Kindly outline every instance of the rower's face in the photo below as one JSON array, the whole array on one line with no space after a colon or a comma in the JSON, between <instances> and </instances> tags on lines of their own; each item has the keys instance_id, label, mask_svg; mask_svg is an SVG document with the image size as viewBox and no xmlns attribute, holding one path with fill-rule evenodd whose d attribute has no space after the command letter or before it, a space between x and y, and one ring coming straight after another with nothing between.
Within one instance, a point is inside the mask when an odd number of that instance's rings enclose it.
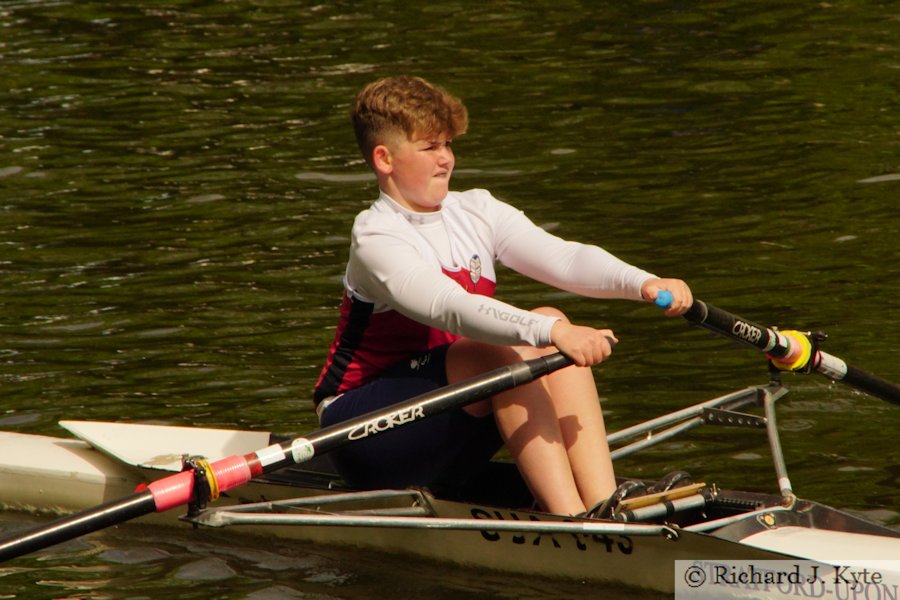
<instances>
[{"instance_id":1,"label":"rower's face","mask_svg":"<svg viewBox=\"0 0 900 600\"><path fill-rule=\"evenodd\" d=\"M449 191L449 183L455 163L455 157L451 148L451 141L447 136L434 135L415 138L411 140L401 139L388 144L391 171L388 178L393 189L384 190L396 201L407 208L416 212L431 212L439 209L441 203Z\"/></svg>"}]
</instances>

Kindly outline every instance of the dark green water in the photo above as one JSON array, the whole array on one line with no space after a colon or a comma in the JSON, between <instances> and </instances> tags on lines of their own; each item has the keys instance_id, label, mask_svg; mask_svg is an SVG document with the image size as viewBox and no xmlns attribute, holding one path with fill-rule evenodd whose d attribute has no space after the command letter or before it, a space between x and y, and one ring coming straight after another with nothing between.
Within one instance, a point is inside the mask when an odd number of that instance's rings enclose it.
<instances>
[{"instance_id":1,"label":"dark green water","mask_svg":"<svg viewBox=\"0 0 900 600\"><path fill-rule=\"evenodd\" d=\"M829 332L826 350L891 380L899 380L898 251L900 179L900 18L890 3L661 2L609 3L554 2L446 3L412 8L401 2L41 2L2 0L0 15L0 427L56 435L60 418L140 421L300 432L314 428L309 395L334 327L350 221L377 193L352 140L346 113L355 90L379 75L422 74L464 98L471 113L471 131L457 141L456 188L487 187L562 236L594 242L651 271L685 278L703 300L763 323ZM549 597L599 594L594 588L469 573L322 549L290 548L285 561L262 544L223 549L189 531L136 544L128 529L38 559L23 559L0 569L0 598L176 597L181 598ZM765 361L642 305L580 300L504 273L499 296L523 307L552 303L582 322L613 327L621 339L614 359L597 372L611 430L766 378ZM897 523L900 409L819 378L787 377L792 391L779 412L790 473L799 494ZM763 439L751 433L712 429L623 462L619 471L649 476L682 466L724 486L775 490Z\"/></svg>"}]
</instances>

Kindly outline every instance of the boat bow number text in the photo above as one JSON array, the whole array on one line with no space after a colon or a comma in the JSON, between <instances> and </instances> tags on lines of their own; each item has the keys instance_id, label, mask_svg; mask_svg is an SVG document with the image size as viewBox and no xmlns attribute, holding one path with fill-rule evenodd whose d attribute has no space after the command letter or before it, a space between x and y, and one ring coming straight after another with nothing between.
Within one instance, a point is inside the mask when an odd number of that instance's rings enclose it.
<instances>
[{"instance_id":1,"label":"boat bow number text","mask_svg":"<svg viewBox=\"0 0 900 600\"><path fill-rule=\"evenodd\" d=\"M629 536L621 535L595 534L565 534L561 535L549 533L529 534L520 533L514 534L504 534L494 531L484 530L480 532L484 539L490 542L500 542L504 541L519 545L529 544L533 546L539 546L543 543L550 544L555 548L564 548L564 543L560 543L560 539L566 540L571 536L577 549L581 551L589 551L589 545L599 544L608 553L618 552L627 555L631 555L634 549L632 540ZM505 514L497 510L490 511L480 508L471 508L471 514L474 519L521 520L514 512ZM530 515L530 520L539 522L541 520Z\"/></svg>"}]
</instances>

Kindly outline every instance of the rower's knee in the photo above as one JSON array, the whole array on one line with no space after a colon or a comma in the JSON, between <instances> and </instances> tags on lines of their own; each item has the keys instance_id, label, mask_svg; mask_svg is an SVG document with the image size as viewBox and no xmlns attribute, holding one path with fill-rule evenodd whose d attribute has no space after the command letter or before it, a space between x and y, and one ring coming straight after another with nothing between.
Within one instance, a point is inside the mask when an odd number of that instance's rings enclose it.
<instances>
[{"instance_id":1,"label":"rower's knee","mask_svg":"<svg viewBox=\"0 0 900 600\"><path fill-rule=\"evenodd\" d=\"M536 308L531 311L546 316L555 317L561 320L566 323L570 322L564 313L558 309L551 307L544 306Z\"/></svg>"},{"instance_id":2,"label":"rower's knee","mask_svg":"<svg viewBox=\"0 0 900 600\"><path fill-rule=\"evenodd\" d=\"M541 348L529 346L516 346L514 348L522 360L527 360L549 355L556 352L556 347L550 346ZM566 324L570 322L563 312L555 308L546 306L534 309L530 312L557 318Z\"/></svg>"},{"instance_id":3,"label":"rower's knee","mask_svg":"<svg viewBox=\"0 0 900 600\"><path fill-rule=\"evenodd\" d=\"M446 371L449 383L453 383L485 372L494 369L526 360L550 354L556 351L555 347L538 348L530 346L504 346L488 344L467 338L462 338L453 343L448 350L446 361ZM552 307L545 306L536 308L532 312L543 315L558 318L568 323L568 319L562 311Z\"/></svg>"},{"instance_id":4,"label":"rower's knee","mask_svg":"<svg viewBox=\"0 0 900 600\"><path fill-rule=\"evenodd\" d=\"M465 338L453 343L448 350L446 362L448 381L452 383L484 372L518 362L522 359L512 347L488 344Z\"/></svg>"}]
</instances>

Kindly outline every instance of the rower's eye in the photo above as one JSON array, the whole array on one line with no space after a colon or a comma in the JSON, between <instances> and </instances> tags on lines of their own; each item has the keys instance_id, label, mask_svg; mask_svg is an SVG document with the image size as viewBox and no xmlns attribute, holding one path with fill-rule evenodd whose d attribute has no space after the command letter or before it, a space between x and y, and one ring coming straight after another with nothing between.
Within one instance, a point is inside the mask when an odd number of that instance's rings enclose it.
<instances>
[{"instance_id":1,"label":"rower's eye","mask_svg":"<svg viewBox=\"0 0 900 600\"><path fill-rule=\"evenodd\" d=\"M444 147L450 149L452 144L452 140L442 141L443 142L436 141L430 143L426 150L431 151L435 151L439 150Z\"/></svg>"}]
</instances>

